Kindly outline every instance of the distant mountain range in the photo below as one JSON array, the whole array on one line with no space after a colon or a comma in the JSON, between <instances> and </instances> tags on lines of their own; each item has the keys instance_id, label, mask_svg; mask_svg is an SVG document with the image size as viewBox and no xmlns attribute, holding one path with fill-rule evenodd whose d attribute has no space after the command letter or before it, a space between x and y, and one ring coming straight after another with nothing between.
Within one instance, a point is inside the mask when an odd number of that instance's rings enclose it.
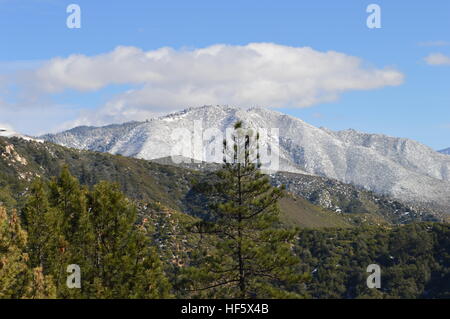
<instances>
[{"instance_id":1,"label":"distant mountain range","mask_svg":"<svg viewBox=\"0 0 450 319\"><path fill-rule=\"evenodd\" d=\"M352 130L334 131L324 128L317 128L297 118L267 109L259 108L244 110L236 107L220 106L205 106L198 108L192 108L162 117L143 122L133 122L102 127L78 127L61 133L44 135L39 138L65 146L87 150L105 152L150 160L174 155L176 143L171 135L176 130L182 129L194 135L195 125L200 123L203 128L214 127L223 132L238 120L243 120L247 126L257 129L279 128L279 154L281 171L318 175L359 186L371 191L392 196L406 202L431 204L445 210L450 207L450 157L410 139L391 137L379 134L369 134ZM214 149L214 140L209 139L205 142L206 150Z\"/></svg>"},{"instance_id":2,"label":"distant mountain range","mask_svg":"<svg viewBox=\"0 0 450 319\"><path fill-rule=\"evenodd\" d=\"M0 126L0 137L19 137L26 140L32 140L39 141L30 137L20 134L8 128Z\"/></svg>"},{"instance_id":3,"label":"distant mountain range","mask_svg":"<svg viewBox=\"0 0 450 319\"><path fill-rule=\"evenodd\" d=\"M450 155L450 148L448 148L446 149L438 151L443 154Z\"/></svg>"}]
</instances>

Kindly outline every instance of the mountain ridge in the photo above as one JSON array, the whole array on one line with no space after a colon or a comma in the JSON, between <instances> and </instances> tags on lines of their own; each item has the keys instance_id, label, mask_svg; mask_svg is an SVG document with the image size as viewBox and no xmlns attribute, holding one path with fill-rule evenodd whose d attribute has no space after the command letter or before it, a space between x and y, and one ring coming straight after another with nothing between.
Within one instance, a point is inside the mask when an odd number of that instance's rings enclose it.
<instances>
[{"instance_id":1,"label":"mountain ridge","mask_svg":"<svg viewBox=\"0 0 450 319\"><path fill-rule=\"evenodd\" d=\"M261 108L242 109L234 106L205 106L197 108L191 108L142 122L133 122L97 128L74 129L57 134L48 134L39 138L69 147L105 152L150 160L173 155L173 151L176 144L170 135L176 130L185 130L186 134L195 133L195 120L204 129L214 127L220 132L224 132L235 122L242 119L248 127L260 130L275 128L279 129L279 147L280 171L311 174L335 179L345 183L350 183L381 194L389 195L407 202L419 202L436 204L446 210L450 208L450 158L444 154L439 153L420 143L409 139L392 137L380 134L371 134L351 130L335 131L315 127L297 118L272 110ZM215 149L214 141L206 139L203 145L207 157L185 156L200 160L211 161L210 152Z\"/></svg>"}]
</instances>

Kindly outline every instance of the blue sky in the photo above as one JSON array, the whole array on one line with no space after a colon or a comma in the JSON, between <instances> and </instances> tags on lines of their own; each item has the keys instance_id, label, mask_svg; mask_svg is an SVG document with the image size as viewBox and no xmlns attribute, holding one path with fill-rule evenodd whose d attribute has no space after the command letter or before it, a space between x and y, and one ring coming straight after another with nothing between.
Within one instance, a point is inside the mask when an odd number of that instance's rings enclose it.
<instances>
[{"instance_id":1,"label":"blue sky","mask_svg":"<svg viewBox=\"0 0 450 319\"><path fill-rule=\"evenodd\" d=\"M284 47L310 47L316 52L334 51L361 59L364 68L380 69L391 68L405 76L401 84L388 84L366 89L347 89L328 101L320 100L305 107L286 102L287 107L278 106L278 110L301 118L314 125L337 129L353 128L359 130L415 139L437 149L450 147L450 65L444 63L431 65L424 60L428 55L438 53L450 57L450 2L446 0L416 1L362 1L358 0L334 1L233 1L166 1L34 0L0 0L0 36L2 43L0 54L0 104L0 123L9 125L24 133L34 134L52 131L61 127L61 123L80 123L126 91L143 88L144 83L106 82L96 89L81 89L79 85L66 85L56 91L42 91L26 81L30 70L36 70L55 57L66 58L73 54L82 54L90 57L112 52L117 46L134 47L146 52L168 46L176 51L196 50L218 44L225 44L239 48L250 43L271 43ZM81 6L81 29L68 29L66 25L66 8L71 2ZM381 29L368 29L366 8L371 2L381 6ZM164 95L157 101L162 107L148 111L164 112ZM154 99L155 95L147 85L146 93ZM167 111L175 109L173 104Z\"/></svg>"}]
</instances>

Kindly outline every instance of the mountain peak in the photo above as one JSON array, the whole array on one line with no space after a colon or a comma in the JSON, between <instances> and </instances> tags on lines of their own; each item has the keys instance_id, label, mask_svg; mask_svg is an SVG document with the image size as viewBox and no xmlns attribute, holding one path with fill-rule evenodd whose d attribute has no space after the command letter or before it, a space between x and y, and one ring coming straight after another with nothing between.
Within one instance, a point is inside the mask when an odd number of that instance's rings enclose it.
<instances>
[{"instance_id":1,"label":"mountain peak","mask_svg":"<svg viewBox=\"0 0 450 319\"><path fill-rule=\"evenodd\" d=\"M279 171L299 172L328 177L383 194L387 194L411 202L424 202L450 206L448 191L450 187L450 157L443 156L430 148L418 142L403 138L390 137L385 135L364 133L354 130L334 131L315 127L297 118L269 109L256 107L245 109L233 106L221 105L207 105L175 112L146 122L136 122L97 128L86 127L44 136L42 138L65 146L124 155L148 160L178 155L195 158L199 160L212 161L211 152L218 148L216 140L205 136L206 128L223 134L238 120L243 120L248 127L255 129L279 129L278 151ZM192 148L195 127L202 129L200 152L186 156L183 147ZM181 137L187 139L180 149L180 141L172 139L175 132L184 132Z\"/></svg>"}]
</instances>

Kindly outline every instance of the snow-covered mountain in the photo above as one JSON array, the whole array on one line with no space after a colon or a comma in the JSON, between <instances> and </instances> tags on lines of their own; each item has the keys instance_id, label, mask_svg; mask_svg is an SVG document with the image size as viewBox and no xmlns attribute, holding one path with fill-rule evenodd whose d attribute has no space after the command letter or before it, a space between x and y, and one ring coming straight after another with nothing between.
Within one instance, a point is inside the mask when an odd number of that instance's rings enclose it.
<instances>
[{"instance_id":1,"label":"snow-covered mountain","mask_svg":"<svg viewBox=\"0 0 450 319\"><path fill-rule=\"evenodd\" d=\"M450 207L450 157L412 140L387 136L379 134L367 134L353 130L335 131L314 127L297 118L267 109L257 108L246 110L234 107L222 106L206 106L198 108L192 108L162 117L142 122L132 122L119 125L111 125L103 127L79 127L57 134L41 136L41 138L64 146L105 152L146 159L154 159L173 155L175 142L171 134L176 130L184 130L188 133L194 131L194 127L200 123L203 129L214 127L223 132L238 120L242 120L250 127L264 129L279 128L279 147L280 171L304 172L336 179L343 182L354 184L379 193L387 194L405 201L431 203L443 207ZM214 141L208 139L206 149L210 148Z\"/></svg>"},{"instance_id":2,"label":"snow-covered mountain","mask_svg":"<svg viewBox=\"0 0 450 319\"><path fill-rule=\"evenodd\" d=\"M30 140L39 141L39 140L31 138L31 137L20 134L14 131L9 128L0 126L0 137L17 137L22 138L26 140Z\"/></svg>"},{"instance_id":3,"label":"snow-covered mountain","mask_svg":"<svg viewBox=\"0 0 450 319\"><path fill-rule=\"evenodd\" d=\"M438 151L443 154L450 155L450 148L445 149Z\"/></svg>"}]
</instances>

